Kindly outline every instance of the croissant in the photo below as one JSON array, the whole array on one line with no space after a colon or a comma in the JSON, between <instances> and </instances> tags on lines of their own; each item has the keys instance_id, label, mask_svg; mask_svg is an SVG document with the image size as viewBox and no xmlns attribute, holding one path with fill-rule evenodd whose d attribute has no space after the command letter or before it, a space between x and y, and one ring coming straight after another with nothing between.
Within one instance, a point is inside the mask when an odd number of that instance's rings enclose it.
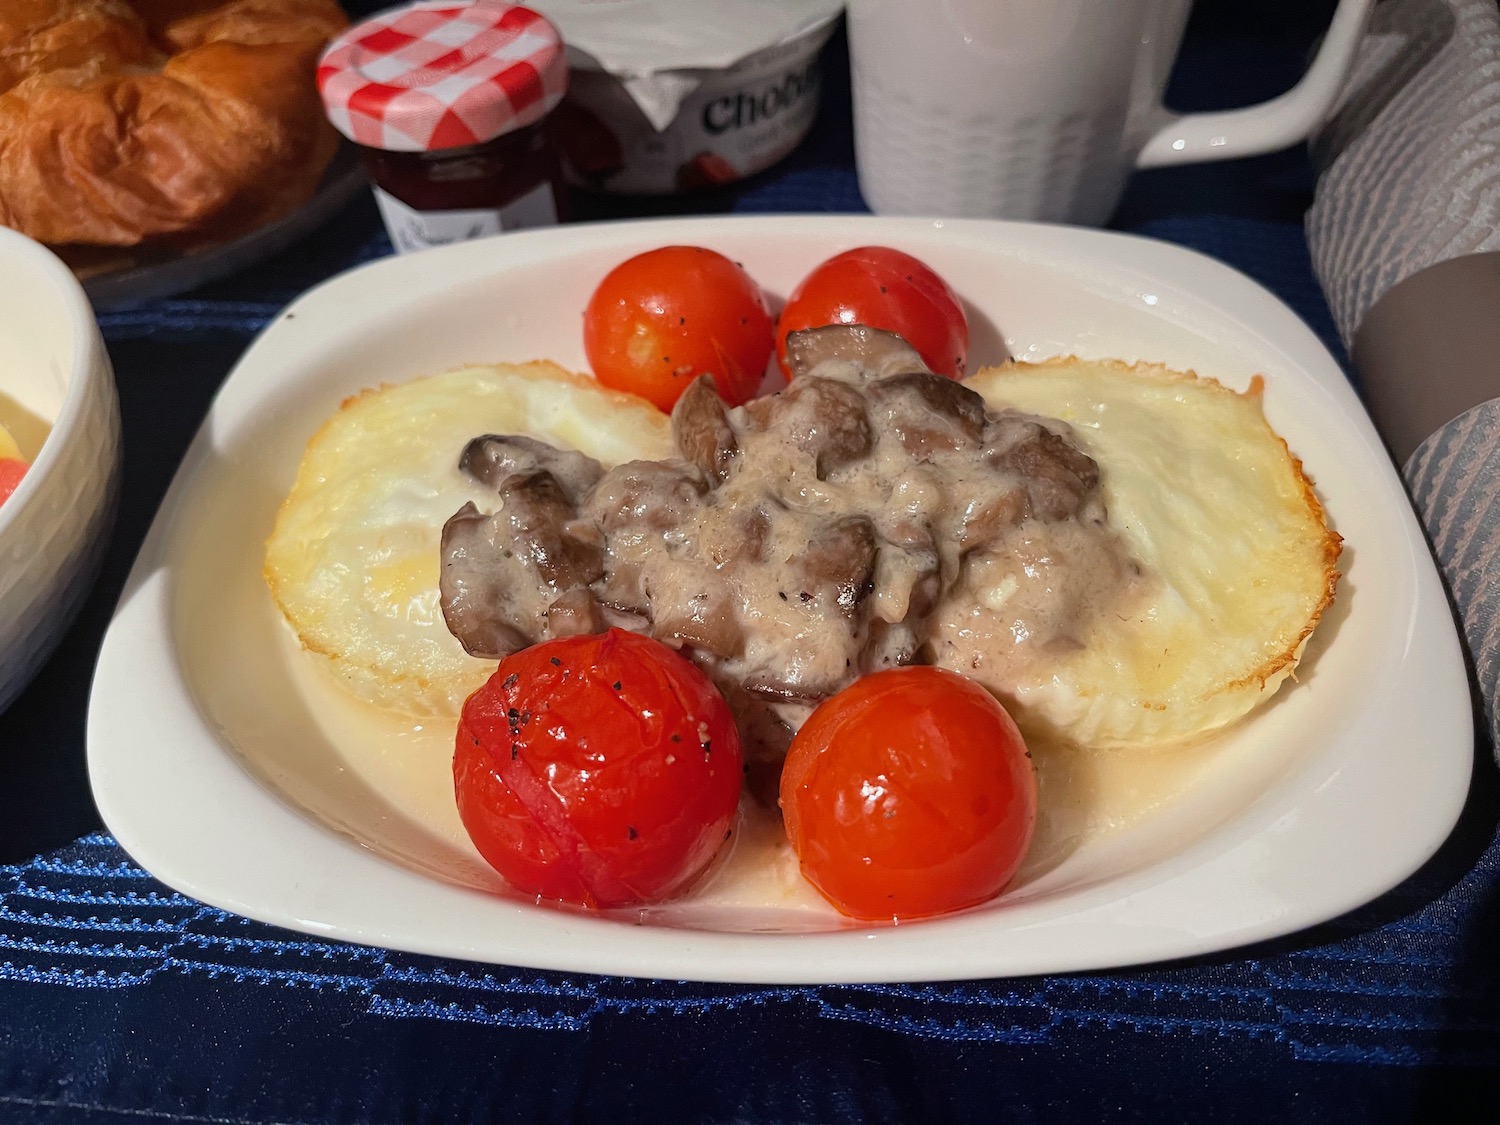
<instances>
[{"instance_id":1,"label":"croissant","mask_svg":"<svg viewBox=\"0 0 1500 1125\"><path fill-rule=\"evenodd\" d=\"M310 198L336 150L337 138L325 119L314 82L315 63L323 45L348 22L334 0L4 0L0 5L0 223L50 245L134 247L151 240L209 240L249 231L292 210Z\"/></svg>"}]
</instances>

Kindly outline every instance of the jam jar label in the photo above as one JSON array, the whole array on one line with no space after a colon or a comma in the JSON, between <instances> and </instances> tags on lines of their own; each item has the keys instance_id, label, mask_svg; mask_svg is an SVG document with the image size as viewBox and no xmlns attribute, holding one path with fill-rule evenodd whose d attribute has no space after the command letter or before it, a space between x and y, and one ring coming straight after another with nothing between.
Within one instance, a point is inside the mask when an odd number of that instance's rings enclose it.
<instances>
[{"instance_id":1,"label":"jam jar label","mask_svg":"<svg viewBox=\"0 0 1500 1125\"><path fill-rule=\"evenodd\" d=\"M555 225L559 221L551 184L543 183L498 209L474 209L431 211L419 211L377 187L372 190L394 249L400 254L528 227Z\"/></svg>"}]
</instances>

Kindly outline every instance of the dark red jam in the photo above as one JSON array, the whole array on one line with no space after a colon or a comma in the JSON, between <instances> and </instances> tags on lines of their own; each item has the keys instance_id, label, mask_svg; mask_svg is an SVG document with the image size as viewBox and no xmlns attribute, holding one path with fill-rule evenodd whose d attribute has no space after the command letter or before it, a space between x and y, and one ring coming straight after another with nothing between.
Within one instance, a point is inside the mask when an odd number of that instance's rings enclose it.
<instances>
[{"instance_id":1,"label":"dark red jam","mask_svg":"<svg viewBox=\"0 0 1500 1125\"><path fill-rule=\"evenodd\" d=\"M557 219L564 219L565 197L559 162L550 137L546 119L476 145L427 151L393 151L360 146L366 168L377 187L419 212L478 210L501 211L547 185Z\"/></svg>"}]
</instances>

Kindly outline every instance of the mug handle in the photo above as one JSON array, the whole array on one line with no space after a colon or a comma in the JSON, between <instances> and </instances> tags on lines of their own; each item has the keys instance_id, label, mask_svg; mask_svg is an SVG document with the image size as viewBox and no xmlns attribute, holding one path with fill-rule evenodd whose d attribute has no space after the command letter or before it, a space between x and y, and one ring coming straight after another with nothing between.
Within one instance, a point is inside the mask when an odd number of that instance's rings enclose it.
<instances>
[{"instance_id":1,"label":"mug handle","mask_svg":"<svg viewBox=\"0 0 1500 1125\"><path fill-rule=\"evenodd\" d=\"M1136 167L1144 168L1228 159L1276 151L1306 139L1333 106L1351 67L1373 0L1340 0L1316 57L1301 80L1291 90L1258 105L1219 112L1170 115L1165 125L1149 138L1136 157Z\"/></svg>"}]
</instances>

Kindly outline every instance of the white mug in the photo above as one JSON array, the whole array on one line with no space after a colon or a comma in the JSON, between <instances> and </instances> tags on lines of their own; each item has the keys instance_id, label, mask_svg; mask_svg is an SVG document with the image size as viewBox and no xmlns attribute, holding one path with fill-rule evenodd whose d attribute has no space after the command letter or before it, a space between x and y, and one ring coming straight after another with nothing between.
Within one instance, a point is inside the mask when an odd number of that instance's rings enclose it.
<instances>
[{"instance_id":1,"label":"white mug","mask_svg":"<svg viewBox=\"0 0 1500 1125\"><path fill-rule=\"evenodd\" d=\"M852 75L857 174L865 201L876 214L1009 218L1097 225L1108 220L1134 168L1231 158L1273 151L1305 139L1331 107L1350 68L1372 0L1340 0L1316 58L1295 88L1263 104L1223 112L1176 115L1162 107L1162 95L1180 44L1192 0L848 0L847 19Z\"/></svg>"}]
</instances>

